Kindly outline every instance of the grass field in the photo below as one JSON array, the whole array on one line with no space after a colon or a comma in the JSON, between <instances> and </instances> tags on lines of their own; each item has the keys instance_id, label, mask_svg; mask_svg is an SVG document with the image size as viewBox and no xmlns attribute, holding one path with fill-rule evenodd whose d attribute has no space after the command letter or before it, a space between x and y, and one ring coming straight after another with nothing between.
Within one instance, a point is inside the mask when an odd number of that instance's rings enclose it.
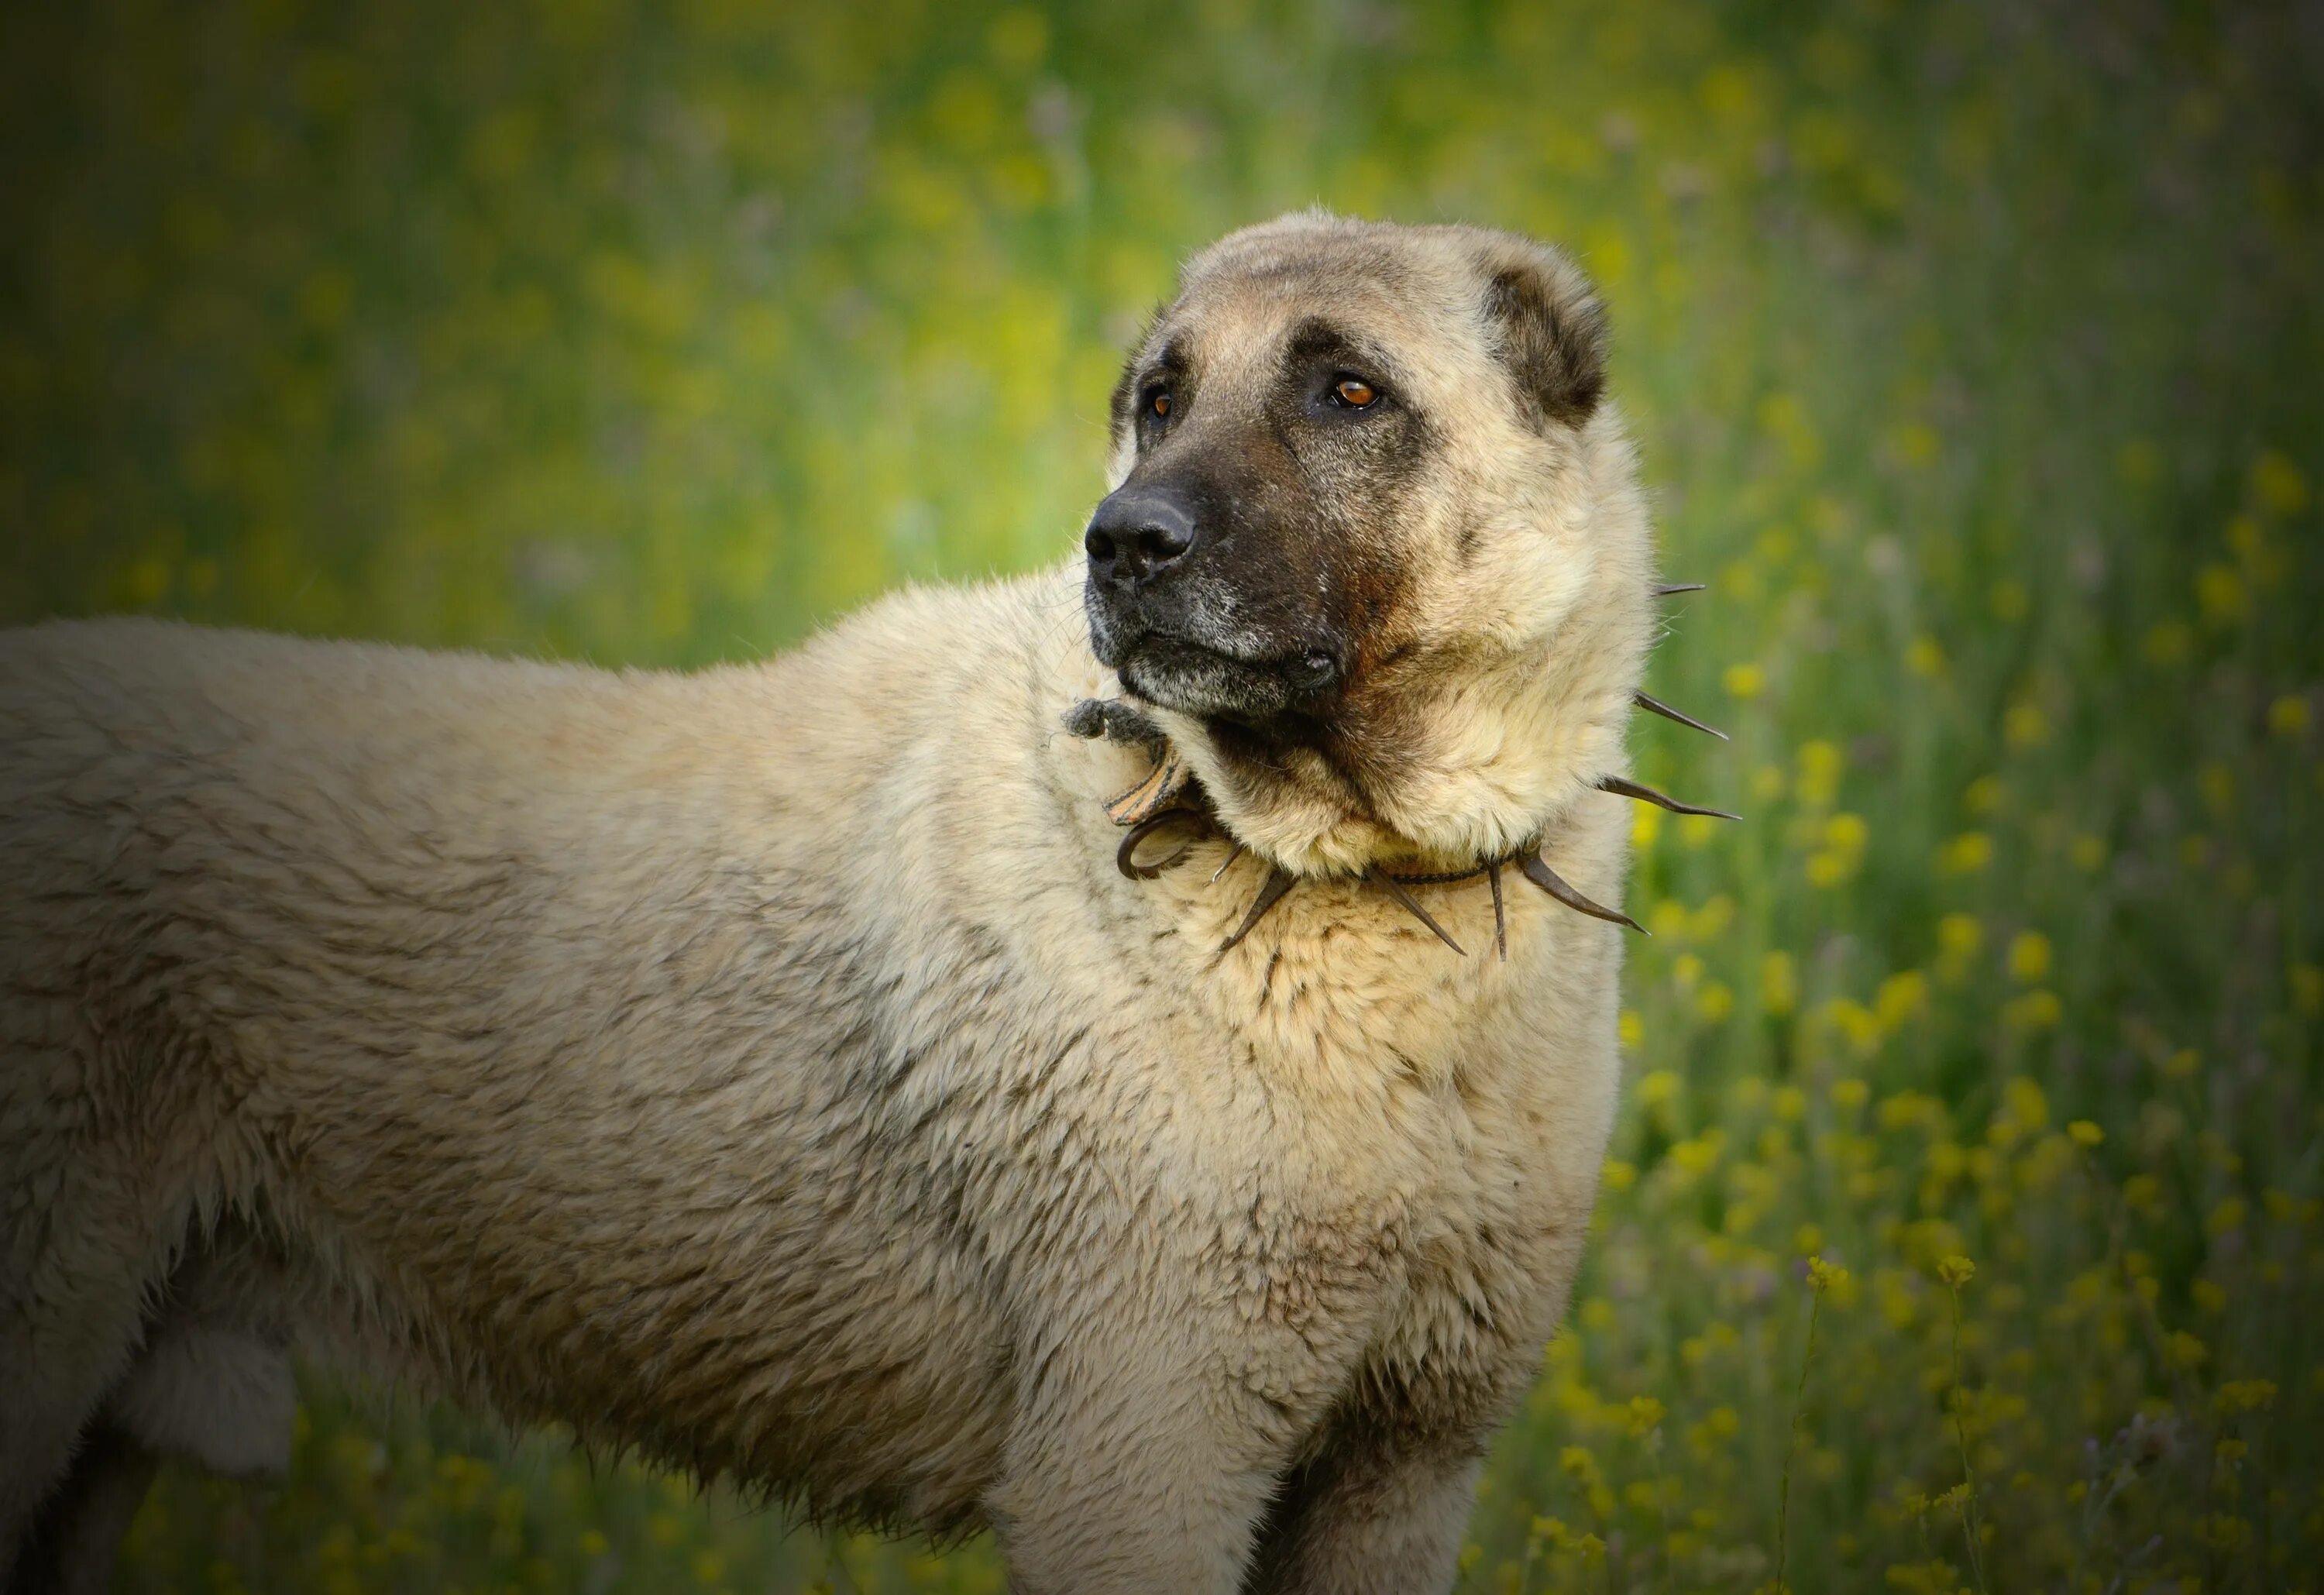
<instances>
[{"instance_id":1,"label":"grass field","mask_svg":"<svg viewBox=\"0 0 2324 1595\"><path fill-rule=\"evenodd\" d=\"M1750 815L1739 827L1638 817L1624 1110L1573 1319L1493 1458L1464 1563L1465 1590L2312 1590L2324 1542L2324 36L2292 6L2201 5L1330 4L752 6L737 0L88 5L1 19L0 620L112 609L644 664L753 657L901 579L966 576L1060 557L1098 493L1103 407L1119 349L1186 251L1231 226L1315 200L1372 216L1492 221L1565 242L1605 288L1616 324L1615 389L1639 431L1671 575L1713 584L1674 605L1649 687L1734 731L1732 746L1643 723L1635 742L1646 779ZM994 1557L786 1531L733 1499L456 1416L315 1386L287 1485L254 1490L170 1474L134 1529L125 1587L142 1590L999 1590Z\"/></svg>"}]
</instances>

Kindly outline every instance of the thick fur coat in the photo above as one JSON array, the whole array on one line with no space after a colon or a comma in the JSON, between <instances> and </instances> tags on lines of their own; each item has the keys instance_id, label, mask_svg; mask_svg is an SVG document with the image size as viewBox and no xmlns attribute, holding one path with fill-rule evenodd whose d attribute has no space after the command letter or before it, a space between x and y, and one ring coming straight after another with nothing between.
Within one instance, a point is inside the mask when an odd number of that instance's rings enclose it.
<instances>
[{"instance_id":1,"label":"thick fur coat","mask_svg":"<svg viewBox=\"0 0 2324 1595\"><path fill-rule=\"evenodd\" d=\"M1392 758L1237 745L1235 728L1130 694L1200 777L1222 830L1154 880L1126 877L1104 804L1149 769L1145 747L1066 734L1061 715L1125 684L1093 651L1081 564L978 588L902 592L771 662L680 675L593 669L116 621L0 633L0 1568L69 1583L110 1460L170 1451L242 1471L280 1462L289 1347L405 1377L504 1415L766 1487L818 1512L945 1533L991 1526L1022 1592L1446 1590L1485 1444L1536 1370L1578 1260L1615 1099L1618 931L1510 879L1504 961L1482 880L1413 889L1467 953L1456 955L1356 870L1495 858L1526 842L1582 892L1618 903L1629 816L1609 794L1649 628L1650 548L1631 455L1610 405L1557 412L1519 343L1549 337L1493 287L1510 272L1567 319L1595 313L1561 259L1504 235L1294 218L1231 239L1193 264L1171 322L1213 338L1202 416L1322 300L1387 352L1425 435L1369 556L1395 577L1359 600L1342 701ZM1305 878L1239 945L1221 948L1277 865ZM1136 422L1121 421L1115 484L1138 476Z\"/></svg>"}]
</instances>

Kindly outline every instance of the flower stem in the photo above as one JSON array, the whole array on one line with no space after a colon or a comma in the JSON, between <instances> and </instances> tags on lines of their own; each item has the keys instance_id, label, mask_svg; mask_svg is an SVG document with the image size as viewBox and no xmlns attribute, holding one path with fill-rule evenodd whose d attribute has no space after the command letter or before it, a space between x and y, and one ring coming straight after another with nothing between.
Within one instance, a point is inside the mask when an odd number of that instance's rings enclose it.
<instances>
[{"instance_id":1,"label":"flower stem","mask_svg":"<svg viewBox=\"0 0 2324 1595\"><path fill-rule=\"evenodd\" d=\"M1778 1595L1786 1590L1785 1577L1788 1535L1788 1506L1794 1460L1798 1435L1804 1421L1804 1393L1815 1350L1822 1293L1819 1287L1811 1296L1811 1312L1795 1392L1780 1483L1775 1577L1772 1589Z\"/></svg>"},{"instance_id":2,"label":"flower stem","mask_svg":"<svg viewBox=\"0 0 2324 1595\"><path fill-rule=\"evenodd\" d=\"M1967 1494L1963 1508L1963 1524L1971 1571L1980 1595L1990 1595L1982 1563L1982 1537L1978 1486L1967 1441L1962 1408L1964 1402L1960 1358L1961 1313L1959 1286L1949 1287L1951 1309L1951 1334L1950 1348L1951 1382L1948 1398L1952 1410L1953 1424L1963 1469Z\"/></svg>"}]
</instances>

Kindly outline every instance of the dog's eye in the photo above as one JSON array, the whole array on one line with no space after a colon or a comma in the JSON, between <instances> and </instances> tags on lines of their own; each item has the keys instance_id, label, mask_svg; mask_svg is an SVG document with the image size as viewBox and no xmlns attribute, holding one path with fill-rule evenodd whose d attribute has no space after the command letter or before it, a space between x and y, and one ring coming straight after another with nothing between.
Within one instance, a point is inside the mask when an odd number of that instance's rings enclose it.
<instances>
[{"instance_id":1,"label":"dog's eye","mask_svg":"<svg viewBox=\"0 0 2324 1595\"><path fill-rule=\"evenodd\" d=\"M1148 409L1153 417L1158 419L1167 419L1172 411L1173 406L1172 397L1167 390L1154 392L1148 401Z\"/></svg>"},{"instance_id":2,"label":"dog's eye","mask_svg":"<svg viewBox=\"0 0 2324 1595\"><path fill-rule=\"evenodd\" d=\"M1349 408L1360 410L1370 407L1378 398L1377 392L1370 384L1359 378L1348 377L1337 382L1333 390L1333 398L1340 403Z\"/></svg>"}]
</instances>

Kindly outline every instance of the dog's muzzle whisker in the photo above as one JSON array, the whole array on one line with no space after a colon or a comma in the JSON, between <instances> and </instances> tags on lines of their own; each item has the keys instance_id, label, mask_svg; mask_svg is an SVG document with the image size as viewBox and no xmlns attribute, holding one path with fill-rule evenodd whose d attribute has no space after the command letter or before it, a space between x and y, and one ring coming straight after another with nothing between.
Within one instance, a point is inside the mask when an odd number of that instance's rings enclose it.
<instances>
[{"instance_id":1,"label":"dog's muzzle whisker","mask_svg":"<svg viewBox=\"0 0 2324 1595\"><path fill-rule=\"evenodd\" d=\"M1678 584L1657 584L1651 590L1654 596L1662 597L1707 590L1707 583L1682 583Z\"/></svg>"}]
</instances>

